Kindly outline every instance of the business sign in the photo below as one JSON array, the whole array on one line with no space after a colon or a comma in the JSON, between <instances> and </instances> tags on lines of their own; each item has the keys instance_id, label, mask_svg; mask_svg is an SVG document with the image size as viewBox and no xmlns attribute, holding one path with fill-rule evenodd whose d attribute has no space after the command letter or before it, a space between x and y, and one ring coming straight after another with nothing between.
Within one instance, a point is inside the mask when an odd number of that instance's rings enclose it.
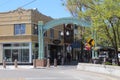
<instances>
[{"instance_id":1,"label":"business sign","mask_svg":"<svg viewBox=\"0 0 120 80\"><path fill-rule=\"evenodd\" d=\"M54 42L53 43L57 45L61 43L61 41L57 39L56 39L52 41Z\"/></svg>"}]
</instances>

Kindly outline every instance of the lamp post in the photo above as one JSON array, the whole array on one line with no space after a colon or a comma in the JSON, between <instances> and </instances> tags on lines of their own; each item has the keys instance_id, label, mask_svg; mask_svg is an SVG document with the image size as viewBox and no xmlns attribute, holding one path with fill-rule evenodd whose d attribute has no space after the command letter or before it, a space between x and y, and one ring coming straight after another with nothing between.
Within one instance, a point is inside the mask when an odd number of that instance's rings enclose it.
<instances>
[{"instance_id":1,"label":"lamp post","mask_svg":"<svg viewBox=\"0 0 120 80\"><path fill-rule=\"evenodd\" d=\"M67 44L66 39L69 41L68 38L70 35L70 31L66 30L65 31L65 27L64 25L64 29L63 32L62 30L60 34L63 39L63 53L62 64L64 64L64 59L66 61L65 57L67 56L67 47L66 42Z\"/></svg>"},{"instance_id":2,"label":"lamp post","mask_svg":"<svg viewBox=\"0 0 120 80\"><path fill-rule=\"evenodd\" d=\"M64 51L62 52L66 52L66 46L65 37L70 35L69 31L65 32L61 32L60 34L63 38L64 48L63 49Z\"/></svg>"}]
</instances>

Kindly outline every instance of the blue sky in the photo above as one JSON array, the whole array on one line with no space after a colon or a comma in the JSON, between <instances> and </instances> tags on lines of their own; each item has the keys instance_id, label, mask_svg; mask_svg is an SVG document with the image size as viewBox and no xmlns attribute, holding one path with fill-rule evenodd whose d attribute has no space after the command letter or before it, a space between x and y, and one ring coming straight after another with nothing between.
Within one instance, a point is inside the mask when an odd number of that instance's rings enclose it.
<instances>
[{"instance_id":1,"label":"blue sky","mask_svg":"<svg viewBox=\"0 0 120 80\"><path fill-rule=\"evenodd\" d=\"M51 16L53 18L59 18L66 17L70 17L71 15L68 10L67 10L65 6L62 6L62 4L61 0L34 0L31 4L25 6L22 8L28 9L32 9L37 8L39 11L40 12L43 14L48 15L46 16ZM33 1L33 0L0 0L0 12L4 12L14 10L32 1Z\"/></svg>"}]
</instances>

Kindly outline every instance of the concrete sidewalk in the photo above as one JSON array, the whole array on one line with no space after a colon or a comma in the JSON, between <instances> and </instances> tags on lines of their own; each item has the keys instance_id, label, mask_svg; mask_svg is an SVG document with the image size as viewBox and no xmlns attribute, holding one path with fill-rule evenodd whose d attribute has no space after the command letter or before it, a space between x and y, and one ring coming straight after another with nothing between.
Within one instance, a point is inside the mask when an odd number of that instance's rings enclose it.
<instances>
[{"instance_id":1,"label":"concrete sidewalk","mask_svg":"<svg viewBox=\"0 0 120 80\"><path fill-rule=\"evenodd\" d=\"M18 65L18 67L16 69L14 65L6 65L6 68L3 68L3 65L0 65L0 71L2 69L6 70L4 69L9 70L13 70L24 69L53 69L51 68L58 69L67 69L65 68L70 69L77 69L77 66L71 65L59 65L56 67L53 65L52 65L49 67L38 67L34 68L34 66L32 65Z\"/></svg>"},{"instance_id":2,"label":"concrete sidewalk","mask_svg":"<svg viewBox=\"0 0 120 80\"><path fill-rule=\"evenodd\" d=\"M35 68L31 65L18 65L18 67L17 68L13 65L6 65L6 68L3 67L3 65L0 65L0 69L32 69Z\"/></svg>"}]
</instances>

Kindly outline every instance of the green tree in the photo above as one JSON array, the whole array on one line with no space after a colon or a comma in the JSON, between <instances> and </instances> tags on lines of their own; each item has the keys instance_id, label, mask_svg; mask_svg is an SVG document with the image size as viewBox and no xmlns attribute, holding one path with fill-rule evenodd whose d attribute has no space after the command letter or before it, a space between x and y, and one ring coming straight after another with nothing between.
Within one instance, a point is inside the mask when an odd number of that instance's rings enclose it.
<instances>
[{"instance_id":1,"label":"green tree","mask_svg":"<svg viewBox=\"0 0 120 80\"><path fill-rule=\"evenodd\" d=\"M96 43L103 43L104 46L106 43L107 42L115 48L116 57L118 54L118 49L120 46L120 7L119 9L120 4L120 0L66 0L65 4L68 9L72 14L73 15L80 18L83 18L87 20L89 19L92 23L92 26L91 30L95 30L97 33L97 40L98 38L99 42ZM119 61L117 57L117 61L119 65Z\"/></svg>"}]
</instances>

